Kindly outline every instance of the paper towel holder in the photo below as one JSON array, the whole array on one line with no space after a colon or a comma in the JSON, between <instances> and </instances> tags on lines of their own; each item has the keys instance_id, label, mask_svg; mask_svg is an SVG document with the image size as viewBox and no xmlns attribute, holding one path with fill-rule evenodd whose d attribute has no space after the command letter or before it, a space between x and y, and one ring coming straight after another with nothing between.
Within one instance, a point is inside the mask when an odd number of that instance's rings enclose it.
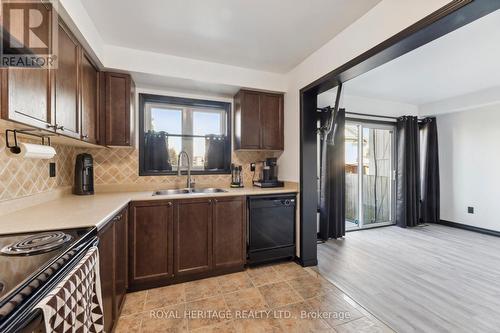
<instances>
[{"instance_id":1,"label":"paper towel holder","mask_svg":"<svg viewBox=\"0 0 500 333\"><path fill-rule=\"evenodd\" d=\"M42 143L42 145L45 145L46 140L47 142L49 147L51 144L50 136L46 135L42 135L31 133L29 132L34 131L38 130L36 129L23 129L19 130L15 129L14 130L8 129L7 128L5 132L6 142L6 148L10 149L10 151L14 153L18 153L20 152L20 148L18 144L17 134L27 135L36 137L41 139ZM15 145L11 145L9 141L9 132L13 134L14 144Z\"/></svg>"}]
</instances>

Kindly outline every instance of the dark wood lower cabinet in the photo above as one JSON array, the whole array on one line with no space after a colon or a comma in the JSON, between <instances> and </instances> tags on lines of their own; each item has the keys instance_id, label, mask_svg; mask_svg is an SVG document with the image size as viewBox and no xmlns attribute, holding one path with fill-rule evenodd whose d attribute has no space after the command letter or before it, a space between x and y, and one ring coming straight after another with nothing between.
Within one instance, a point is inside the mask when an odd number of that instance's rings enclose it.
<instances>
[{"instance_id":1,"label":"dark wood lower cabinet","mask_svg":"<svg viewBox=\"0 0 500 333\"><path fill-rule=\"evenodd\" d=\"M127 264L126 260L128 248L126 235L127 225L127 207L111 219L98 233L99 241L99 254L100 268L101 286L104 316L104 326L105 332L111 332L118 319L122 306L124 302L127 288Z\"/></svg>"},{"instance_id":2,"label":"dark wood lower cabinet","mask_svg":"<svg viewBox=\"0 0 500 333\"><path fill-rule=\"evenodd\" d=\"M213 200L204 198L205 199L189 199L177 201L175 205L175 222L174 227L175 241L175 266L174 273L176 276L206 272L212 268L212 204Z\"/></svg>"},{"instance_id":3,"label":"dark wood lower cabinet","mask_svg":"<svg viewBox=\"0 0 500 333\"><path fill-rule=\"evenodd\" d=\"M159 283L173 277L173 205L171 201L145 201L143 202L134 202L130 204L129 237L129 284L131 289L138 289Z\"/></svg>"},{"instance_id":4,"label":"dark wood lower cabinet","mask_svg":"<svg viewBox=\"0 0 500 333\"><path fill-rule=\"evenodd\" d=\"M128 210L125 209L115 217L114 230L114 297L114 306L113 310L116 315L119 315L123 306L128 286L128 260L127 256L128 252L127 232Z\"/></svg>"},{"instance_id":5,"label":"dark wood lower cabinet","mask_svg":"<svg viewBox=\"0 0 500 333\"><path fill-rule=\"evenodd\" d=\"M243 270L246 260L246 197L237 197L200 198L135 202L130 203L128 236L129 242L129 290L139 290L191 280L215 275Z\"/></svg>"},{"instance_id":6,"label":"dark wood lower cabinet","mask_svg":"<svg viewBox=\"0 0 500 333\"><path fill-rule=\"evenodd\" d=\"M243 266L246 261L246 202L245 197L223 197L214 199L213 220L213 244L214 268L216 269Z\"/></svg>"},{"instance_id":7,"label":"dark wood lower cabinet","mask_svg":"<svg viewBox=\"0 0 500 333\"><path fill-rule=\"evenodd\" d=\"M111 332L114 322L114 253L114 224L111 222L99 231L99 243L98 247L99 251L99 261L101 285L104 319L104 328L105 332Z\"/></svg>"}]
</instances>

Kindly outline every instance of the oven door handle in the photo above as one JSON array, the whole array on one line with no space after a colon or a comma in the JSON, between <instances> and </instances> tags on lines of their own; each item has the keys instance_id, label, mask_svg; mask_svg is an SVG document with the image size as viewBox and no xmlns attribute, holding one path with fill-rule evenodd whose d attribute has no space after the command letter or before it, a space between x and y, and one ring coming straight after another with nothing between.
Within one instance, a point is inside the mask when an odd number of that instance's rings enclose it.
<instances>
[{"instance_id":1,"label":"oven door handle","mask_svg":"<svg viewBox=\"0 0 500 333\"><path fill-rule=\"evenodd\" d=\"M41 325L43 326L44 325L44 321L43 314L42 310L37 308L38 309L35 309L21 322L19 326L13 328L13 332L18 333L31 333L35 331L37 332Z\"/></svg>"}]
</instances>

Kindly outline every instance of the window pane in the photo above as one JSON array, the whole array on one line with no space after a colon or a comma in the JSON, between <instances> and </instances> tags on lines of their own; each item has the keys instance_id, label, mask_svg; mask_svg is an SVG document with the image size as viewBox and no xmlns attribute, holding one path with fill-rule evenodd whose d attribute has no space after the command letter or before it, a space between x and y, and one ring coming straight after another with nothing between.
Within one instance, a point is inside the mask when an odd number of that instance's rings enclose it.
<instances>
[{"instance_id":1,"label":"window pane","mask_svg":"<svg viewBox=\"0 0 500 333\"><path fill-rule=\"evenodd\" d=\"M143 137L140 147L142 159L140 166L141 175L175 174L177 172L178 156L181 151L185 151L190 158L192 169L197 172L216 173L229 172L231 161L231 148L230 139L226 136L230 128L228 112L230 112L230 104L225 102L196 100L176 97L158 96L153 97L142 95L144 103L141 109L145 127L141 129Z\"/></svg>"},{"instance_id":2,"label":"window pane","mask_svg":"<svg viewBox=\"0 0 500 333\"><path fill-rule=\"evenodd\" d=\"M224 134L221 125L223 123L222 119L222 113L219 111L212 112L208 111L193 111L193 135L208 135L213 134L220 135Z\"/></svg>"},{"instance_id":3,"label":"window pane","mask_svg":"<svg viewBox=\"0 0 500 333\"><path fill-rule=\"evenodd\" d=\"M182 138L180 137L173 137L169 136L168 139L168 149L169 155L173 170L177 170L178 156L178 155L182 149Z\"/></svg>"},{"instance_id":4,"label":"window pane","mask_svg":"<svg viewBox=\"0 0 500 333\"><path fill-rule=\"evenodd\" d=\"M205 157L206 148L205 145L205 138L193 138L193 168L200 169L204 169Z\"/></svg>"},{"instance_id":5,"label":"window pane","mask_svg":"<svg viewBox=\"0 0 500 333\"><path fill-rule=\"evenodd\" d=\"M345 191L346 219L346 229L356 229L359 225L359 176L358 172L359 158L358 154L359 134L359 127L356 125L348 125L345 126L345 181L346 187Z\"/></svg>"},{"instance_id":6,"label":"window pane","mask_svg":"<svg viewBox=\"0 0 500 333\"><path fill-rule=\"evenodd\" d=\"M170 134L182 134L182 109L175 109L159 108L151 107L151 129L157 132L164 131Z\"/></svg>"},{"instance_id":7,"label":"window pane","mask_svg":"<svg viewBox=\"0 0 500 333\"><path fill-rule=\"evenodd\" d=\"M363 204L364 218L363 223L364 225L381 222L388 222L391 218L391 163L392 149L391 144L392 134L391 130L381 129L363 128Z\"/></svg>"}]
</instances>

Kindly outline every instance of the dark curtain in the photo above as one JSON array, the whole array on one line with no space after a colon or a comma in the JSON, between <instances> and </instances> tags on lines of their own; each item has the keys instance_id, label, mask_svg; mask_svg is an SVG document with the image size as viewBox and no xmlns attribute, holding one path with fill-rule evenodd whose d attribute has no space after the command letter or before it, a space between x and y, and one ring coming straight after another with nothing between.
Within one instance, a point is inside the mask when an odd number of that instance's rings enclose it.
<instances>
[{"instance_id":1,"label":"dark curtain","mask_svg":"<svg viewBox=\"0 0 500 333\"><path fill-rule=\"evenodd\" d=\"M421 193L421 203L420 216L422 222L431 222L436 223L440 221L440 188L439 167L438 144L438 140L436 118L425 118L420 124L420 143Z\"/></svg>"},{"instance_id":2,"label":"dark curtain","mask_svg":"<svg viewBox=\"0 0 500 333\"><path fill-rule=\"evenodd\" d=\"M419 221L420 197L420 165L419 142L419 129L417 117L411 116L405 116L398 119L396 124L397 146L397 166L396 189L396 223L401 227L410 227L418 225Z\"/></svg>"},{"instance_id":3,"label":"dark curtain","mask_svg":"<svg viewBox=\"0 0 500 333\"><path fill-rule=\"evenodd\" d=\"M164 132L159 132L149 131L145 133L144 150L145 170L158 171L171 171L172 167L169 156L168 151L168 143L167 134Z\"/></svg>"},{"instance_id":4,"label":"dark curtain","mask_svg":"<svg viewBox=\"0 0 500 333\"><path fill-rule=\"evenodd\" d=\"M345 236L345 130L345 110L340 109L336 116L332 132L321 140L321 158L320 201L320 238L326 240L329 238L337 238Z\"/></svg>"},{"instance_id":5,"label":"dark curtain","mask_svg":"<svg viewBox=\"0 0 500 333\"><path fill-rule=\"evenodd\" d=\"M222 171L225 167L228 156L227 156L226 144L228 144L226 136L212 135L208 135L205 139L205 162L204 166L206 170L222 169Z\"/></svg>"}]
</instances>

